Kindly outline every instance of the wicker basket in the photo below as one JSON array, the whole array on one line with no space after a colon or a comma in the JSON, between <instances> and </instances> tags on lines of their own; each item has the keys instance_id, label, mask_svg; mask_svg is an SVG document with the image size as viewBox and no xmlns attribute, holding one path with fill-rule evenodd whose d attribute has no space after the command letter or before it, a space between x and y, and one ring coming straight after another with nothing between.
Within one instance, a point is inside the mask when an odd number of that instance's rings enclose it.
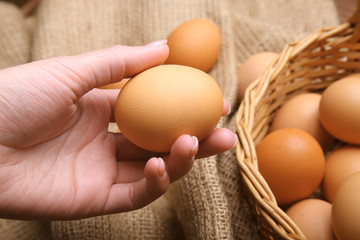
<instances>
[{"instance_id":1,"label":"wicker basket","mask_svg":"<svg viewBox=\"0 0 360 240\"><path fill-rule=\"evenodd\" d=\"M338 26L319 29L302 40L288 44L283 50L279 56L266 70L259 78L248 87L243 100L239 107L236 118L236 124L239 143L236 149L236 155L245 184L248 189L249 200L253 207L258 221L258 226L261 233L266 239L306 239L301 231L277 204L276 200L268 185L258 170L257 159L255 147L268 132L272 120L276 112L284 102L300 93L307 92L321 92L331 83L345 76L355 72L360 72L360 0L357 1L357 9L348 22Z\"/></svg>"}]
</instances>

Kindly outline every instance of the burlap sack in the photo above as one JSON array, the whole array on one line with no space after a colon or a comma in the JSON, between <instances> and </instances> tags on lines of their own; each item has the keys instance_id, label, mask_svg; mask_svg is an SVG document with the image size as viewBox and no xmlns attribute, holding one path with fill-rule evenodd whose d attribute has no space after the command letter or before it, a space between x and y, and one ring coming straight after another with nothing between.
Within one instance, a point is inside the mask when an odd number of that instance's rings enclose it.
<instances>
[{"instance_id":1,"label":"burlap sack","mask_svg":"<svg viewBox=\"0 0 360 240\"><path fill-rule=\"evenodd\" d=\"M184 21L194 18L207 18L212 20L219 26L222 36L222 48L218 61L210 73L218 82L222 89L224 97L230 101L235 112L238 105L236 101L236 70L246 58L257 52L264 51L280 52L287 42L299 39L318 28L339 24L333 0L300 0L296 1L278 0L161 0L154 1L140 0L94 0L90 1L82 0L65 1L61 0L43 0L38 8L33 20L25 19L16 7L0 2L0 68L59 55L70 55L106 47L116 44L131 45L141 45L156 40L166 38L171 31ZM72 221L51 222L51 229L44 230L44 223L0 220L0 239L35 239L49 239L50 235L46 233L51 230L53 239L248 239L260 239L251 210L246 199L234 151L229 151L213 157L197 160L191 172L185 177L172 185L167 194L145 208L131 212ZM220 121L219 126L225 126L235 131L234 113ZM29 226L34 231L28 231Z\"/></svg>"},{"instance_id":2,"label":"burlap sack","mask_svg":"<svg viewBox=\"0 0 360 240\"><path fill-rule=\"evenodd\" d=\"M0 2L0 69L8 67L25 63L30 61L31 35L26 26L26 22L24 17L18 8L14 5Z\"/></svg>"}]
</instances>

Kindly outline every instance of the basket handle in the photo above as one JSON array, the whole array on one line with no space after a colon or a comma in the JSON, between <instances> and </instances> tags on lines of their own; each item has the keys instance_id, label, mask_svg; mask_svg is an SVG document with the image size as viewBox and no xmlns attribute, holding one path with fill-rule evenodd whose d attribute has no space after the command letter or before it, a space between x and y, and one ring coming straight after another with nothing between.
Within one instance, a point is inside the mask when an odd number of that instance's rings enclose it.
<instances>
[{"instance_id":1,"label":"basket handle","mask_svg":"<svg viewBox=\"0 0 360 240\"><path fill-rule=\"evenodd\" d=\"M354 32L351 41L358 42L360 38L360 0L357 0L356 10L355 11L351 17L350 17L348 21L354 28Z\"/></svg>"}]
</instances>

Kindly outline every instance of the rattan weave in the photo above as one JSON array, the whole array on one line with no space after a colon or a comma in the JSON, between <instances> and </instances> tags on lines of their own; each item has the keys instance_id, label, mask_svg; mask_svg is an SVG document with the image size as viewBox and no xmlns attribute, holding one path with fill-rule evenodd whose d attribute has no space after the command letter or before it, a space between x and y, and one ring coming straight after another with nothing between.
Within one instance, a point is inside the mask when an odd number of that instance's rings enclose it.
<instances>
[{"instance_id":1,"label":"rattan weave","mask_svg":"<svg viewBox=\"0 0 360 240\"><path fill-rule=\"evenodd\" d=\"M249 86L239 107L236 118L236 125L239 143L236 149L236 155L245 184L248 189L249 200L252 204L258 221L258 226L263 236L267 239L306 239L300 229L296 225L277 204L275 198L268 185L258 170L257 159L255 147L267 135L273 117L284 102L298 94L305 92L322 92L329 84L340 79L345 76L355 72L360 72L360 9L360 0L358 0L356 10L353 15L346 23L336 26L319 29L301 40L288 44L274 61L257 80Z\"/></svg>"}]
</instances>

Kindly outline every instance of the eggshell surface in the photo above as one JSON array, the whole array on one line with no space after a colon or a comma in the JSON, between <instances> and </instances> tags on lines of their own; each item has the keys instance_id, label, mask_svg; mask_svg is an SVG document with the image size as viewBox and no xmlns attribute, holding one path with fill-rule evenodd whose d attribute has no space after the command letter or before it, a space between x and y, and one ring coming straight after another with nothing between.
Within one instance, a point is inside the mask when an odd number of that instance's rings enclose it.
<instances>
[{"instance_id":1,"label":"eggshell surface","mask_svg":"<svg viewBox=\"0 0 360 240\"><path fill-rule=\"evenodd\" d=\"M286 102L281 107L276 114L271 125L270 132L283 128L297 128L303 130L313 136L320 144L324 150L327 150L333 142L334 138L328 133L322 125L319 118L319 104L321 99L321 95L317 93L302 93L290 99Z\"/></svg>"},{"instance_id":2,"label":"eggshell surface","mask_svg":"<svg viewBox=\"0 0 360 240\"><path fill-rule=\"evenodd\" d=\"M336 193L342 182L353 173L360 171L360 147L353 145L346 145L338 148L332 151L326 158L325 173L322 186L325 197L329 202L333 202Z\"/></svg>"},{"instance_id":3,"label":"eggshell surface","mask_svg":"<svg viewBox=\"0 0 360 240\"><path fill-rule=\"evenodd\" d=\"M240 102L243 98L245 94L245 92L248 86L258 78L275 59L278 55L277 53L273 52L260 52L251 56L245 60L239 68L237 72L238 88L238 99Z\"/></svg>"},{"instance_id":4,"label":"eggshell surface","mask_svg":"<svg viewBox=\"0 0 360 240\"><path fill-rule=\"evenodd\" d=\"M313 199L309 198L295 203L290 208L286 210L286 214L291 218L300 229L305 236L309 240L334 240L336 239L332 229L331 206L329 202L319 199Z\"/></svg>"},{"instance_id":5,"label":"eggshell surface","mask_svg":"<svg viewBox=\"0 0 360 240\"><path fill-rule=\"evenodd\" d=\"M342 141L352 144L360 144L360 94L360 74L352 74L329 85L323 93L320 103L319 114L320 120L327 131L336 138Z\"/></svg>"},{"instance_id":6,"label":"eggshell surface","mask_svg":"<svg viewBox=\"0 0 360 240\"><path fill-rule=\"evenodd\" d=\"M275 197L278 204L283 206L291 204L296 201L309 197L319 186L323 177L325 168L325 158L320 144L309 134L302 130L291 128L285 128L270 133L262 139L262 141L257 145L256 149L259 171L267 182Z\"/></svg>"},{"instance_id":7,"label":"eggshell surface","mask_svg":"<svg viewBox=\"0 0 360 240\"><path fill-rule=\"evenodd\" d=\"M168 37L169 55L164 64L176 64L190 66L201 70L207 72L212 68L216 61L220 52L221 46L221 34L216 24L208 19L192 19L178 26Z\"/></svg>"},{"instance_id":8,"label":"eggshell surface","mask_svg":"<svg viewBox=\"0 0 360 240\"><path fill-rule=\"evenodd\" d=\"M332 221L333 229L338 240L356 240L360 239L360 227L359 229L360 217L360 171L351 175L342 183L337 192L335 196L334 200L332 204Z\"/></svg>"},{"instance_id":9,"label":"eggshell surface","mask_svg":"<svg viewBox=\"0 0 360 240\"><path fill-rule=\"evenodd\" d=\"M150 151L159 152L168 152L176 139L183 134L189 134L197 137L200 141L207 137L214 129L222 115L223 103L223 99L220 87L212 77L206 73L197 69L190 67L178 65L164 65L151 68L139 74L130 80L120 92L115 105L115 118L121 132L129 141L142 148Z\"/></svg>"}]
</instances>

